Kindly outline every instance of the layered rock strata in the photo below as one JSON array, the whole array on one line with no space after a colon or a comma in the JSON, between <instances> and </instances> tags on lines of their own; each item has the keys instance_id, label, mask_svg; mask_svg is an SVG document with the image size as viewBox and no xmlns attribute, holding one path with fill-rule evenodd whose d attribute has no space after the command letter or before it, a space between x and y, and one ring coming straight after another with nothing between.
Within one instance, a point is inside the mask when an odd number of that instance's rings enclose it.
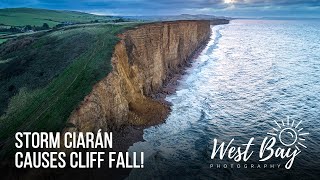
<instances>
[{"instance_id":1,"label":"layered rock strata","mask_svg":"<svg viewBox=\"0 0 320 180\"><path fill-rule=\"evenodd\" d=\"M209 39L211 31L209 21L177 21L173 22L164 22L141 25L135 29L129 30L119 36L121 40L116 44L112 59L113 71L93 87L92 91L84 100L77 109L74 110L68 121L68 127L64 131L69 131L94 132L100 129L108 131L116 129L124 125L152 125L161 120L165 119L170 109L166 104L152 98L156 94L161 91L163 86L175 73L179 73L187 63L191 56Z\"/></svg>"}]
</instances>

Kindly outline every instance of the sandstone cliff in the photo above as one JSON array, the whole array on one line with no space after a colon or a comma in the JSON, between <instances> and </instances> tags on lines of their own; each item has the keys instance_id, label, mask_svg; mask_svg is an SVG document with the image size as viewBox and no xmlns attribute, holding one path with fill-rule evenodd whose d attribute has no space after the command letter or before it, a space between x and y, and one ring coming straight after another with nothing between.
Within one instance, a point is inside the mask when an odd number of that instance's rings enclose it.
<instances>
[{"instance_id":1,"label":"sandstone cliff","mask_svg":"<svg viewBox=\"0 0 320 180\"><path fill-rule=\"evenodd\" d=\"M209 21L178 21L174 22L167 22L147 24L143 25L119 35L121 39L115 47L114 53L112 58L113 70L110 74L93 87L92 91L72 114L69 119L67 131L97 131L98 129L109 130L125 125L131 124L136 125L152 125L156 119L164 119L167 115L169 111L169 107L159 101L153 99L152 96L160 91L165 83L173 74L178 73L195 51L204 43L208 40L211 31Z\"/></svg>"}]
</instances>

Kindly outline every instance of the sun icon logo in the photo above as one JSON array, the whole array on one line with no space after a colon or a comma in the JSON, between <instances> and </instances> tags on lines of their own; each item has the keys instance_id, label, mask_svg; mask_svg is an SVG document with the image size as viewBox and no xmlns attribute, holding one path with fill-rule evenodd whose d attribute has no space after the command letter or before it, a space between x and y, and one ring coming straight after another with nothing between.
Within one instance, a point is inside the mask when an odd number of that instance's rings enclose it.
<instances>
[{"instance_id":1,"label":"sun icon logo","mask_svg":"<svg viewBox=\"0 0 320 180\"><path fill-rule=\"evenodd\" d=\"M300 150L298 146L299 145L305 148L307 148L303 143L305 140L304 136L307 135L309 135L309 133L304 133L302 132L303 128L298 128L302 121L298 122L300 123L295 124L295 121L290 122L289 117L287 117L287 122L285 123L282 119L282 122L281 126L278 122L274 120L274 121L277 126L276 128L273 128L274 132L277 132L275 133L266 133L268 134L277 137L281 143L282 144L287 147L294 146L299 152Z\"/></svg>"}]
</instances>

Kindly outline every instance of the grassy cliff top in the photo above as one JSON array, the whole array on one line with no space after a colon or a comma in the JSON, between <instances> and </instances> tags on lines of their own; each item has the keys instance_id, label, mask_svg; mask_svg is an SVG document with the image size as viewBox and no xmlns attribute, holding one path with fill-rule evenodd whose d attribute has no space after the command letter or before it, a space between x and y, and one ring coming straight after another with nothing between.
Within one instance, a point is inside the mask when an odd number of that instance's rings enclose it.
<instances>
[{"instance_id":1,"label":"grassy cliff top","mask_svg":"<svg viewBox=\"0 0 320 180\"><path fill-rule=\"evenodd\" d=\"M24 26L28 25L41 26L46 23L51 27L63 22L84 23L97 20L102 21L108 21L114 19L110 16L99 16L91 14L81 12L71 11L62 11L42 9L24 8L8 8L6 9L0 9L0 24L10 26Z\"/></svg>"},{"instance_id":2,"label":"grassy cliff top","mask_svg":"<svg viewBox=\"0 0 320 180\"><path fill-rule=\"evenodd\" d=\"M13 149L14 137L15 132L20 131L61 131L65 126L66 121L72 112L92 89L93 85L106 76L112 70L111 59L115 44L119 41L116 35L136 25L134 24L98 24L96 25L71 27L49 32L39 33L26 36L19 36L18 38L10 40L0 45L0 95L2 115L0 115L0 159L12 149Z\"/></svg>"}]
</instances>

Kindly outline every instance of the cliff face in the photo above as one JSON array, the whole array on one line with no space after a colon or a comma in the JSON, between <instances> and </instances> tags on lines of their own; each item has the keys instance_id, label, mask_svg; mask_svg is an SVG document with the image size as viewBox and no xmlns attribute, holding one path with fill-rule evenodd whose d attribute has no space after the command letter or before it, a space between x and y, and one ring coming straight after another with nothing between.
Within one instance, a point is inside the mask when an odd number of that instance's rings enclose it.
<instances>
[{"instance_id":1,"label":"cliff face","mask_svg":"<svg viewBox=\"0 0 320 180\"><path fill-rule=\"evenodd\" d=\"M113 70L110 74L93 87L92 91L72 114L69 119L67 131L97 131L98 129L111 130L128 124L141 125L152 125L156 119L164 119L170 110L168 106L156 100L152 99L152 96L160 91L167 80L174 74L180 71L187 61L192 55L210 36L210 21L177 21L175 22L168 22L148 24L140 26L133 30L130 30L121 35L119 35L121 39L115 47L114 53L112 58Z\"/></svg>"}]
</instances>

